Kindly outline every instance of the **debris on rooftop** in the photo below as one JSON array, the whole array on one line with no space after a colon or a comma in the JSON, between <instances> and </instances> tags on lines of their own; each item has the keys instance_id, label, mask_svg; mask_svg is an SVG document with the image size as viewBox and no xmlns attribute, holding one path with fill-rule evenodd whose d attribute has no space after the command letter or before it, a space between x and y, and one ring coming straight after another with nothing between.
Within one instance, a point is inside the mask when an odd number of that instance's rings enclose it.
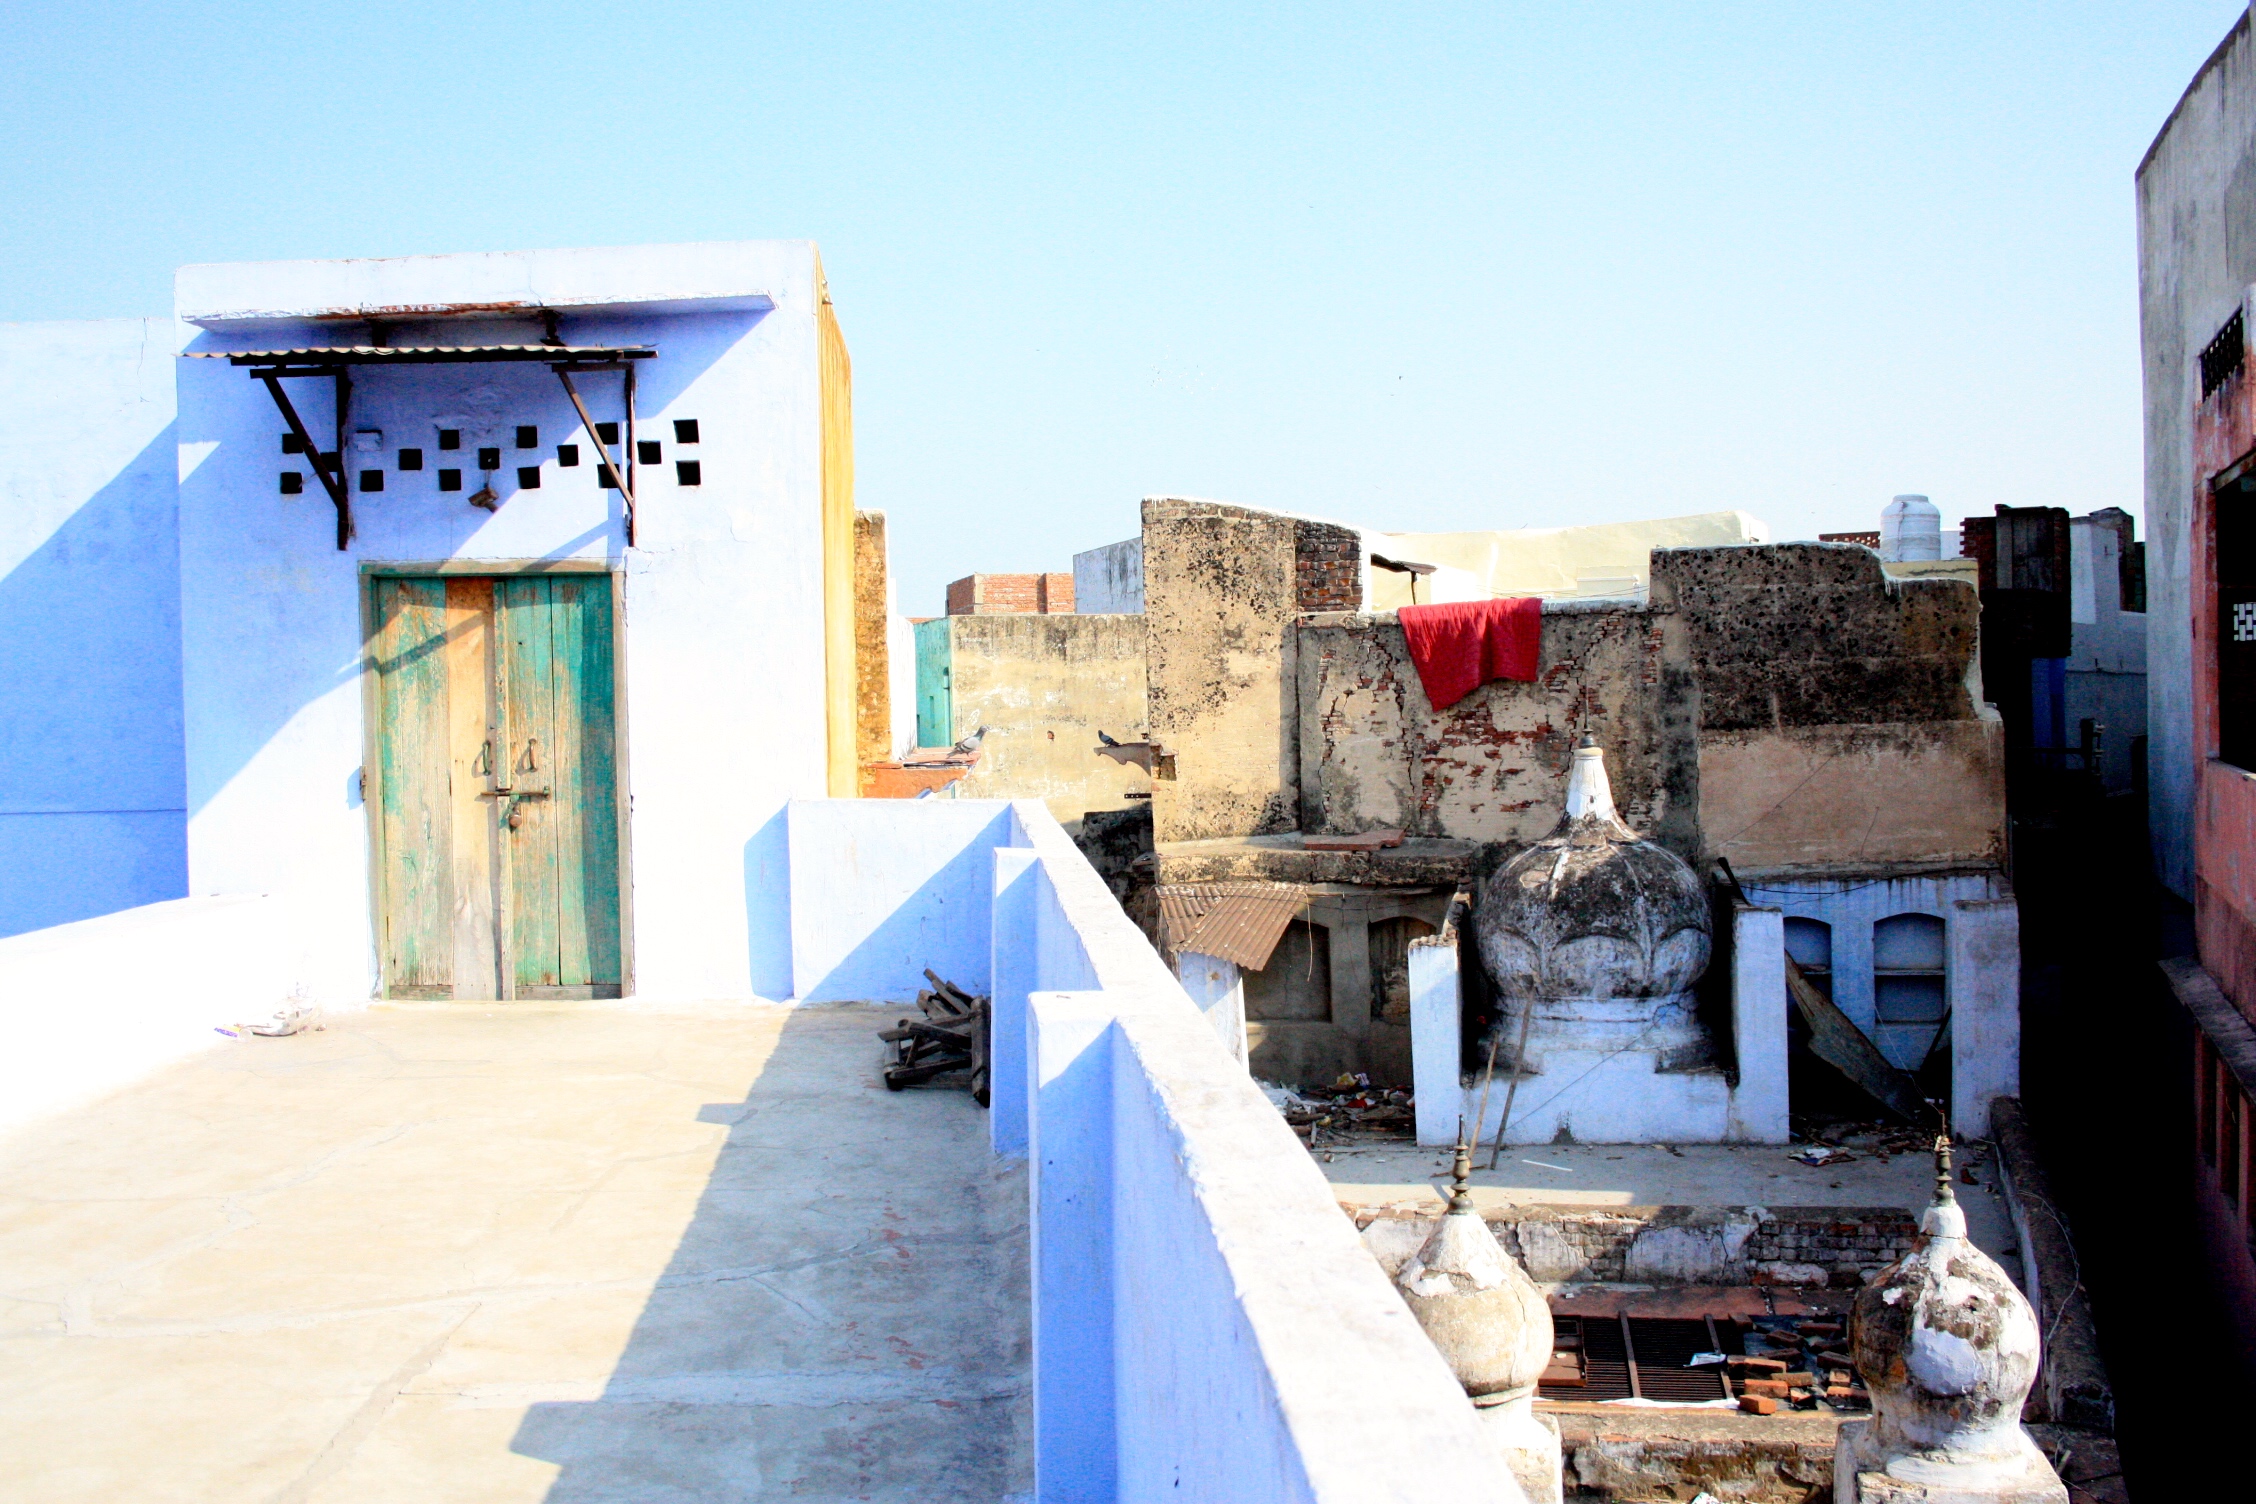
<instances>
[{"instance_id":1,"label":"debris on rooftop","mask_svg":"<svg viewBox=\"0 0 2256 1504\"><path fill-rule=\"evenodd\" d=\"M889 1047L884 1077L888 1089L896 1091L961 1071L975 1101L983 1108L989 1104L990 998L971 994L926 969L924 975L934 986L917 994L917 1002L925 1017L920 1021L903 1018L895 1027L879 1032Z\"/></svg>"}]
</instances>

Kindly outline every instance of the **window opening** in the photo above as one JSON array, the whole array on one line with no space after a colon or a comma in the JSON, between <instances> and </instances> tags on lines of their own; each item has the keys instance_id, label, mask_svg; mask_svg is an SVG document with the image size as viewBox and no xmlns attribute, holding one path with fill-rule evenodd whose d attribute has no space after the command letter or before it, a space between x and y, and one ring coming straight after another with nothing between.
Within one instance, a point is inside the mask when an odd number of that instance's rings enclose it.
<instances>
[{"instance_id":1,"label":"window opening","mask_svg":"<svg viewBox=\"0 0 2256 1504\"><path fill-rule=\"evenodd\" d=\"M539 433L536 425L517 425L515 435L515 446L520 449L531 449L539 447Z\"/></svg>"},{"instance_id":2,"label":"window opening","mask_svg":"<svg viewBox=\"0 0 2256 1504\"><path fill-rule=\"evenodd\" d=\"M404 447L397 452L397 467L403 472L421 471L423 467L423 452L420 448Z\"/></svg>"},{"instance_id":3,"label":"window opening","mask_svg":"<svg viewBox=\"0 0 2256 1504\"><path fill-rule=\"evenodd\" d=\"M541 469L536 466L523 466L517 468L517 478L520 489L538 489L541 484Z\"/></svg>"},{"instance_id":4,"label":"window opening","mask_svg":"<svg viewBox=\"0 0 2256 1504\"><path fill-rule=\"evenodd\" d=\"M575 468L580 464L579 447L575 444L560 444L557 448L557 462L561 468Z\"/></svg>"},{"instance_id":5,"label":"window opening","mask_svg":"<svg viewBox=\"0 0 2256 1504\"><path fill-rule=\"evenodd\" d=\"M673 423L675 441L679 444L692 445L700 442L698 419L675 419Z\"/></svg>"},{"instance_id":6,"label":"window opening","mask_svg":"<svg viewBox=\"0 0 2256 1504\"><path fill-rule=\"evenodd\" d=\"M2242 370L2245 360L2245 338L2243 312L2237 309L2198 356L2202 383L2202 397L2206 399L2228 380Z\"/></svg>"},{"instance_id":7,"label":"window opening","mask_svg":"<svg viewBox=\"0 0 2256 1504\"><path fill-rule=\"evenodd\" d=\"M443 451L454 451L461 449L461 434L459 429L441 428L438 432L437 447Z\"/></svg>"},{"instance_id":8,"label":"window opening","mask_svg":"<svg viewBox=\"0 0 2256 1504\"><path fill-rule=\"evenodd\" d=\"M302 494L304 477L301 472L290 471L280 473L280 494L291 496Z\"/></svg>"},{"instance_id":9,"label":"window opening","mask_svg":"<svg viewBox=\"0 0 2256 1504\"><path fill-rule=\"evenodd\" d=\"M438 471L438 489L443 492L457 492L462 489L463 473L460 469L447 468Z\"/></svg>"},{"instance_id":10,"label":"window opening","mask_svg":"<svg viewBox=\"0 0 2256 1504\"><path fill-rule=\"evenodd\" d=\"M501 466L499 447L480 447L477 452L477 463L480 470L489 472L498 470Z\"/></svg>"},{"instance_id":11,"label":"window opening","mask_svg":"<svg viewBox=\"0 0 2256 1504\"><path fill-rule=\"evenodd\" d=\"M660 441L638 440L636 446L638 464L656 465L662 462L662 445Z\"/></svg>"},{"instance_id":12,"label":"window opening","mask_svg":"<svg viewBox=\"0 0 2256 1504\"><path fill-rule=\"evenodd\" d=\"M1873 933L1875 1011L1879 1024L1916 1023L1940 1023L1945 1013L1944 923L1937 917L1920 914L1901 914L1876 922Z\"/></svg>"},{"instance_id":13,"label":"window opening","mask_svg":"<svg viewBox=\"0 0 2256 1504\"><path fill-rule=\"evenodd\" d=\"M2234 1083L2222 1083L2219 1134L2219 1179L2223 1194L2228 1203L2238 1206L2241 1198L2239 1185L2242 1154L2242 1098Z\"/></svg>"},{"instance_id":14,"label":"window opening","mask_svg":"<svg viewBox=\"0 0 2256 1504\"><path fill-rule=\"evenodd\" d=\"M683 486L701 486L701 462L693 460L676 461L677 483Z\"/></svg>"},{"instance_id":15,"label":"window opening","mask_svg":"<svg viewBox=\"0 0 2256 1504\"><path fill-rule=\"evenodd\" d=\"M2219 727L2218 756L2242 769L2256 769L2256 472L2214 487L2212 494L2215 546L2216 662Z\"/></svg>"},{"instance_id":16,"label":"window opening","mask_svg":"<svg viewBox=\"0 0 2256 1504\"><path fill-rule=\"evenodd\" d=\"M2195 1037L2195 1054L2198 1103L2197 1108L2197 1136L2201 1158L2206 1165L2214 1166L2217 1158L2216 1124L2218 1059L2204 1035L2197 1033Z\"/></svg>"},{"instance_id":17,"label":"window opening","mask_svg":"<svg viewBox=\"0 0 2256 1504\"><path fill-rule=\"evenodd\" d=\"M360 490L364 492L381 492L384 488L384 472L380 469L363 469L360 474Z\"/></svg>"},{"instance_id":18,"label":"window opening","mask_svg":"<svg viewBox=\"0 0 2256 1504\"><path fill-rule=\"evenodd\" d=\"M1828 998L1832 998L1832 927L1824 921L1799 917L1787 917L1784 922L1785 950L1815 989Z\"/></svg>"}]
</instances>

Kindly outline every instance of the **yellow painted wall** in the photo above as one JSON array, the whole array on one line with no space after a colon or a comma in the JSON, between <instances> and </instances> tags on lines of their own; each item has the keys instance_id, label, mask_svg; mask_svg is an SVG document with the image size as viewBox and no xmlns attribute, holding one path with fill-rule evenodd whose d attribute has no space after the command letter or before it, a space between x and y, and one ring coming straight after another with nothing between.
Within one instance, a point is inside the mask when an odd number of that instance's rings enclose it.
<instances>
[{"instance_id":1,"label":"yellow painted wall","mask_svg":"<svg viewBox=\"0 0 2256 1504\"><path fill-rule=\"evenodd\" d=\"M1650 587L1650 552L1657 547L1707 546L1768 541L1768 525L1741 511L1557 528L1451 533L1393 534L1365 533L1365 547L1392 558L1469 571L1495 597L1616 594L1611 588L1582 589L1583 576L1635 577L1637 590ZM1410 576L1373 568L1370 610L1392 610L1411 603ZM1421 603L1437 598L1421 587L1417 600Z\"/></svg>"},{"instance_id":2,"label":"yellow painted wall","mask_svg":"<svg viewBox=\"0 0 2256 1504\"><path fill-rule=\"evenodd\" d=\"M856 752L857 702L854 582L854 463L851 402L851 363L818 256L816 266L821 407L824 638L826 657L826 782L831 798L855 798L860 790Z\"/></svg>"}]
</instances>

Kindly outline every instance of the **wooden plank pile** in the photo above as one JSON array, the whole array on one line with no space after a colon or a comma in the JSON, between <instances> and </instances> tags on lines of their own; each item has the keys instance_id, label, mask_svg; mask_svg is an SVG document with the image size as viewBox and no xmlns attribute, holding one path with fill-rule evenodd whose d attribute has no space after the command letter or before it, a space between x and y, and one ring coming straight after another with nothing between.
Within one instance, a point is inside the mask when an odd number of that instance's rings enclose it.
<instances>
[{"instance_id":1,"label":"wooden plank pile","mask_svg":"<svg viewBox=\"0 0 2256 1504\"><path fill-rule=\"evenodd\" d=\"M923 974L934 986L918 993L917 1002L925 1016L921 1021L904 1018L894 1027L880 1032L880 1037L888 1046L884 1080L889 1089L896 1091L956 1072L965 1072L973 1099L983 1108L989 1104L989 1053L990 1023L989 998L972 995L926 969Z\"/></svg>"}]
</instances>

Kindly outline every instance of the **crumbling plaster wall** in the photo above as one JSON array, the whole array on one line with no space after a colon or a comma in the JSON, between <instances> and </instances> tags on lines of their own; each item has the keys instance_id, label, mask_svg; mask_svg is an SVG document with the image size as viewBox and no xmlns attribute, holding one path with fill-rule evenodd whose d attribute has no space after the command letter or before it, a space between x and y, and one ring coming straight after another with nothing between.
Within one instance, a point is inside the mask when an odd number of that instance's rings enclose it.
<instances>
[{"instance_id":1,"label":"crumbling plaster wall","mask_svg":"<svg viewBox=\"0 0 2256 1504\"><path fill-rule=\"evenodd\" d=\"M1560 783L1573 742L1586 729L1604 743L1617 801L1631 825L1695 862L1718 853L1753 871L1889 864L1997 865L2004 855L2002 725L1981 706L1975 668L1979 605L1972 587L1950 579L1890 580L1870 550L1848 545L1797 544L1655 550L1652 602L1548 602L1537 681L1494 681L1443 712L1427 702L1393 613L1309 615L1296 632L1300 828L1347 832L1394 826L1416 835L1519 844L1542 837L1558 820Z\"/></svg>"},{"instance_id":2,"label":"crumbling plaster wall","mask_svg":"<svg viewBox=\"0 0 2256 1504\"><path fill-rule=\"evenodd\" d=\"M987 724L978 763L952 790L951 798L1040 798L1059 823L1073 827L1089 809L1122 809L1152 782L1141 768L1095 755L1100 729L1125 743L1144 739L1146 698L1144 617L1138 615L1001 614L944 617L951 640L953 724L959 738Z\"/></svg>"},{"instance_id":3,"label":"crumbling plaster wall","mask_svg":"<svg viewBox=\"0 0 2256 1504\"><path fill-rule=\"evenodd\" d=\"M1559 819L1561 788L1573 745L1585 729L1604 743L1616 801L1634 827L1682 845L1697 839L1689 820L1696 796L1687 686L1665 664L1662 637L1650 613L1623 602L1592 606L1554 602L1543 617L1540 678L1532 682L1493 681L1446 710L1434 710L1420 684L1395 613L1316 615L1301 626L1297 656L1302 829L1347 832L1393 827L1415 835L1522 844L1546 835Z\"/></svg>"}]
</instances>

